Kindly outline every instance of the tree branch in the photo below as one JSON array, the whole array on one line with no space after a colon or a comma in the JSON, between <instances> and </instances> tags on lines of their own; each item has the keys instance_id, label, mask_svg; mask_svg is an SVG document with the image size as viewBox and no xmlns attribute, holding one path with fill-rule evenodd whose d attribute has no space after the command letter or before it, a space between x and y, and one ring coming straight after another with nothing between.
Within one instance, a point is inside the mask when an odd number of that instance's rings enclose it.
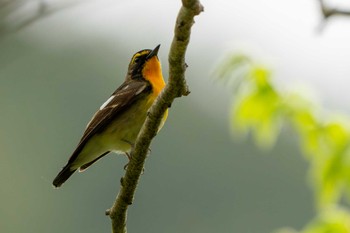
<instances>
[{"instance_id":1,"label":"tree branch","mask_svg":"<svg viewBox=\"0 0 350 233\"><path fill-rule=\"evenodd\" d=\"M164 89L150 109L146 120L138 136L134 146L131 151L131 158L124 176L121 180L121 189L111 209L105 213L110 216L112 223L112 227L113 233L126 233L126 220L128 206L132 204L136 188L144 166L145 161L151 141L157 133L162 117L165 113L166 109L170 107L175 98L189 94L185 79L185 70L187 66L185 63L185 54L190 38L191 28L194 22L194 17L202 12L204 8L198 0L182 0L182 6L178 14L173 39L168 58L169 62L169 78L168 83Z\"/></svg>"},{"instance_id":2,"label":"tree branch","mask_svg":"<svg viewBox=\"0 0 350 233\"><path fill-rule=\"evenodd\" d=\"M49 16L57 12L77 5L83 2L81 0L72 1L66 2L58 1L53 4L51 0L50 4L44 0L31 1L15 0L5 0L0 3L0 37L8 34L16 32L32 24L38 20ZM33 7L36 9L31 11L29 10L16 15L17 11L21 10L26 7L29 8ZM59 2L59 4L56 3Z\"/></svg>"},{"instance_id":3,"label":"tree branch","mask_svg":"<svg viewBox=\"0 0 350 233\"><path fill-rule=\"evenodd\" d=\"M319 0L319 2L322 14L323 14L324 19L328 19L329 17L338 15L339 16L350 16L350 10L345 10L337 8L333 8L326 5L324 0Z\"/></svg>"}]
</instances>

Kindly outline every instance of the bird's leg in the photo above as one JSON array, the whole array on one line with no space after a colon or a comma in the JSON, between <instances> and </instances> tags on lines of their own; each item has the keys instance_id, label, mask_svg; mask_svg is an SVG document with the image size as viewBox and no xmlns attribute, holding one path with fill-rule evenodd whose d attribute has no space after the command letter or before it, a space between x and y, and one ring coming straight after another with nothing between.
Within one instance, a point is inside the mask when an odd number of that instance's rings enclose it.
<instances>
[{"instance_id":1,"label":"bird's leg","mask_svg":"<svg viewBox=\"0 0 350 233\"><path fill-rule=\"evenodd\" d=\"M128 166L132 156L131 155L130 153L126 152L125 153L127 157L128 157L129 161L126 165L124 165L123 169L126 170ZM143 167L141 175L142 174L144 174L144 170L145 170Z\"/></svg>"},{"instance_id":2,"label":"bird's leg","mask_svg":"<svg viewBox=\"0 0 350 233\"><path fill-rule=\"evenodd\" d=\"M131 157L130 153L126 152L125 153L125 154L128 158L129 162L126 164L125 164L123 168L125 169L123 170L126 170L129 163L131 159Z\"/></svg>"},{"instance_id":3,"label":"bird's leg","mask_svg":"<svg viewBox=\"0 0 350 233\"><path fill-rule=\"evenodd\" d=\"M131 155L130 152L125 152L125 154L127 157L129 161L125 166L124 164L124 169L125 171L131 159ZM122 141L130 145L131 148L135 145L131 142L125 139L122 139Z\"/></svg>"},{"instance_id":4,"label":"bird's leg","mask_svg":"<svg viewBox=\"0 0 350 233\"><path fill-rule=\"evenodd\" d=\"M125 152L125 154L128 158L130 162L131 159L131 154L129 152Z\"/></svg>"},{"instance_id":5,"label":"bird's leg","mask_svg":"<svg viewBox=\"0 0 350 233\"><path fill-rule=\"evenodd\" d=\"M127 157L129 161L126 165L123 166L124 170L126 170L130 161L132 157L133 156L129 153L131 152L125 152L125 154ZM128 143L132 148L134 145L134 144L127 140L123 139L122 141ZM150 147L149 149L148 147L148 152L147 156L152 152ZM142 174L144 174L144 170L145 170L143 167Z\"/></svg>"}]
</instances>

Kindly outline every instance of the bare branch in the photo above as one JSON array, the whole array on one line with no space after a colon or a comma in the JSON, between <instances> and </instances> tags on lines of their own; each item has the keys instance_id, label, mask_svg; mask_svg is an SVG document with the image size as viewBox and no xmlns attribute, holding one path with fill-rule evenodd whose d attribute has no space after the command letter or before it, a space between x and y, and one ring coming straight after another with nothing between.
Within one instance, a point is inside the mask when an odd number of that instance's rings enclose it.
<instances>
[{"instance_id":1,"label":"bare branch","mask_svg":"<svg viewBox=\"0 0 350 233\"><path fill-rule=\"evenodd\" d=\"M350 16L350 10L346 10L338 8L331 7L326 4L325 1L326 0L318 0L320 8L321 14L322 12L323 19L317 29L318 29L318 32L320 32L324 29L328 19L333 16Z\"/></svg>"},{"instance_id":2,"label":"bare branch","mask_svg":"<svg viewBox=\"0 0 350 233\"><path fill-rule=\"evenodd\" d=\"M350 10L346 10L338 8L333 8L327 5L324 0L319 0L320 7L324 18L326 19L332 16L337 16L335 15L342 16L350 16Z\"/></svg>"},{"instance_id":3,"label":"bare branch","mask_svg":"<svg viewBox=\"0 0 350 233\"><path fill-rule=\"evenodd\" d=\"M147 153L152 140L155 136L166 109L170 107L175 98L190 94L185 81L185 71L186 67L185 60L185 54L190 38L191 28L194 22L194 17L203 11L203 7L198 0L182 0L182 6L178 14L174 33L175 33L169 54L169 80L167 85L151 107L147 118L138 136L134 146L131 152L131 158L124 176L121 180L121 189L111 209L105 213L110 216L112 223L112 227L113 233L126 233L126 219L128 206L132 204L137 184L143 169Z\"/></svg>"},{"instance_id":4,"label":"bare branch","mask_svg":"<svg viewBox=\"0 0 350 233\"><path fill-rule=\"evenodd\" d=\"M16 32L32 24L38 20L46 17L65 9L76 5L82 3L82 1L72 1L64 3L57 1L61 3L55 5L49 4L44 0L31 1L21 0L3 0L0 4L0 37L10 33ZM29 5L35 8L34 12L23 12L20 14L15 15L17 13L27 6L29 9Z\"/></svg>"}]
</instances>

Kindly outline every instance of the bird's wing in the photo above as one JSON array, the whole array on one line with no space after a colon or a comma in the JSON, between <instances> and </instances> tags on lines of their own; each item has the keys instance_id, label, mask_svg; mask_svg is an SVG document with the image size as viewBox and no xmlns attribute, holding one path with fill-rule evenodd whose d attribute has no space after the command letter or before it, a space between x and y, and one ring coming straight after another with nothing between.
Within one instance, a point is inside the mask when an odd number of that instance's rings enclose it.
<instances>
[{"instance_id":1,"label":"bird's wing","mask_svg":"<svg viewBox=\"0 0 350 233\"><path fill-rule=\"evenodd\" d=\"M110 122L111 120L119 115L129 107L136 101L146 94L151 92L151 86L148 82L142 81L138 81L134 80L132 81L127 81L123 83L99 109L92 118L88 124L84 133L76 149L73 153L68 162L69 163L73 162L82 150L90 138L97 133L102 131Z\"/></svg>"}]
</instances>

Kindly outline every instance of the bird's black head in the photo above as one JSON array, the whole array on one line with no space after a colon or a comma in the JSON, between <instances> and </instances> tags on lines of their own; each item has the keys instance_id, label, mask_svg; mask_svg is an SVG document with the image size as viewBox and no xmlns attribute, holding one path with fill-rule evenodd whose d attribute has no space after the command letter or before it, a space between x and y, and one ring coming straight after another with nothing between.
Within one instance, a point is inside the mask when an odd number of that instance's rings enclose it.
<instances>
[{"instance_id":1,"label":"bird's black head","mask_svg":"<svg viewBox=\"0 0 350 233\"><path fill-rule=\"evenodd\" d=\"M157 56L160 46L161 45L157 45L153 50L147 49L141 50L134 54L129 64L128 72L128 76L132 78L132 79L137 78L141 78L142 76L142 71L147 61L156 56Z\"/></svg>"}]
</instances>

